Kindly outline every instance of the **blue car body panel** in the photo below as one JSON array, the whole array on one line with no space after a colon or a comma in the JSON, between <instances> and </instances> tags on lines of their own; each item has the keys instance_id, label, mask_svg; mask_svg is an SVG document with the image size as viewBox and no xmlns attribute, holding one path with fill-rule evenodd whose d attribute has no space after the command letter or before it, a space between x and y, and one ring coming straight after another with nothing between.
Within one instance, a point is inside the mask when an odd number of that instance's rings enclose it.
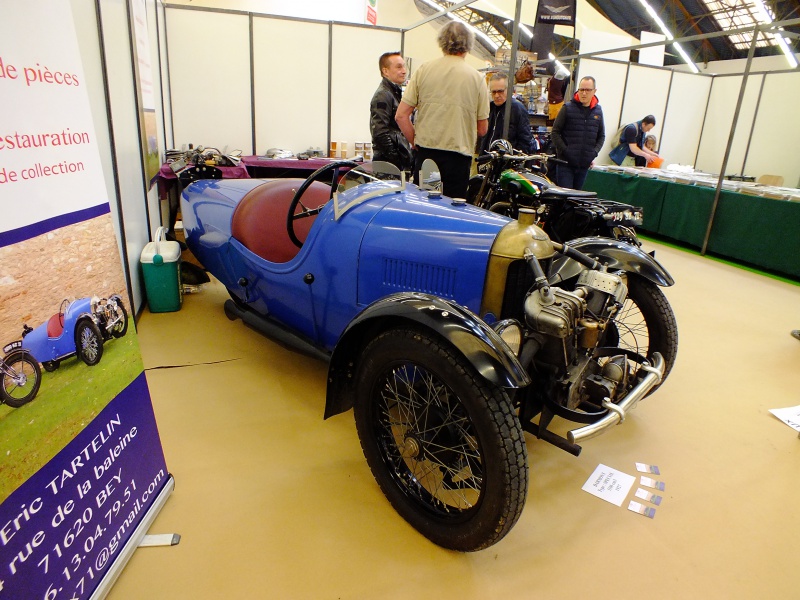
<instances>
[{"instance_id":1,"label":"blue car body panel","mask_svg":"<svg viewBox=\"0 0 800 600\"><path fill-rule=\"evenodd\" d=\"M359 202L361 197L378 189L369 184L349 190L340 196L347 210L336 220L332 201L323 207L298 254L286 263L272 263L250 251L231 236L231 220L237 204L249 191L262 184L263 180L201 180L190 185L182 194L182 215L187 242L201 263L237 297L256 311L278 321L328 351L332 351L345 328L368 304L393 293L409 291L427 293L456 301L477 313L480 307L490 250L498 233L510 219L467 205L456 205L447 197L429 198L428 194L409 184L404 192L392 191Z\"/></svg>"},{"instance_id":2,"label":"blue car body panel","mask_svg":"<svg viewBox=\"0 0 800 600\"><path fill-rule=\"evenodd\" d=\"M359 276L359 305L364 306L392 293L407 291L427 293L458 302L478 314L480 305L491 247L498 233L509 219L465 204L453 204L450 199L442 197L431 199L414 187L404 194L402 198L384 207L375 217L363 237L358 268Z\"/></svg>"}]
</instances>

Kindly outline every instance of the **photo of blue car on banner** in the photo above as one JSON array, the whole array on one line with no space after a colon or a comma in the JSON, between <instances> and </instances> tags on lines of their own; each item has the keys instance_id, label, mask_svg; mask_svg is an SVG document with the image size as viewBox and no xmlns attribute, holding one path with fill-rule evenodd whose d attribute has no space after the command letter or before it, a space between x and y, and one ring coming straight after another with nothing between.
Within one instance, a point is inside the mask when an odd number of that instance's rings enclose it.
<instances>
[{"instance_id":1,"label":"photo of blue car on banner","mask_svg":"<svg viewBox=\"0 0 800 600\"><path fill-rule=\"evenodd\" d=\"M0 21L0 215L0 378L0 599L43 598L48 600L89 598L113 583L175 485L166 465L144 372L95 133L89 97L69 3L36 0L26 4L25 14Z\"/></svg>"}]
</instances>

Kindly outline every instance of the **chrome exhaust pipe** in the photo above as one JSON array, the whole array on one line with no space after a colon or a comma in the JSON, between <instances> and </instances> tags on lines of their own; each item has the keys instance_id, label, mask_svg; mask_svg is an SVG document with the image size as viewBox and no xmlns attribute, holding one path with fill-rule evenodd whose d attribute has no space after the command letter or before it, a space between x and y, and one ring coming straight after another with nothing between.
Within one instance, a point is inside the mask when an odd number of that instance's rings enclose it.
<instances>
[{"instance_id":1,"label":"chrome exhaust pipe","mask_svg":"<svg viewBox=\"0 0 800 600\"><path fill-rule=\"evenodd\" d=\"M612 426L622 422L627 415L650 390L661 382L664 370L664 360L660 353L654 352L651 361L653 366L641 365L641 369L648 372L639 384L633 388L621 402L613 405L607 397L603 402L603 406L609 411L607 415L596 422L568 432L567 436L569 443L578 444L599 435Z\"/></svg>"}]
</instances>

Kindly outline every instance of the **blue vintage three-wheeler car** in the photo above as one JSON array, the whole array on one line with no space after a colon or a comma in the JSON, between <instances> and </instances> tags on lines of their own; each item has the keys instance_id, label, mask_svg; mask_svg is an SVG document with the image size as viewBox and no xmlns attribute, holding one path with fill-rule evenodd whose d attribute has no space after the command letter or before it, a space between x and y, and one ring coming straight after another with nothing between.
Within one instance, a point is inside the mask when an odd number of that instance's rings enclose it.
<instances>
[{"instance_id":1,"label":"blue vintage three-wheeler car","mask_svg":"<svg viewBox=\"0 0 800 600\"><path fill-rule=\"evenodd\" d=\"M534 222L535 214L523 208L517 221L407 183L391 164L336 161L305 179L247 180L202 180L191 184L182 194L182 215L188 248L230 292L226 313L289 345L330 362L325 418L353 408L364 455L384 494L402 517L436 544L462 551L482 550L503 538L519 519L527 495L528 469L524 430L577 455L582 442L621 422L636 403L662 384L674 362L677 350L677 329L673 313L659 286L672 285L672 278L655 259L634 245L606 238L585 238L565 244L554 243ZM554 416L581 423L564 438L547 429Z\"/></svg>"}]
</instances>

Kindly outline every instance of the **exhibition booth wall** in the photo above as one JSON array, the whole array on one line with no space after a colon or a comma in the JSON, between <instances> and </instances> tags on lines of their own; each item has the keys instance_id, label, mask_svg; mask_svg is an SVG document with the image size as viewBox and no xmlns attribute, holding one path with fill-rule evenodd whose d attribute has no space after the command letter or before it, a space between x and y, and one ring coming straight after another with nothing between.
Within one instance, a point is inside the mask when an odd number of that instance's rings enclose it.
<instances>
[{"instance_id":1,"label":"exhibition booth wall","mask_svg":"<svg viewBox=\"0 0 800 600\"><path fill-rule=\"evenodd\" d=\"M438 56L433 23L405 29L165 4L157 0L142 0L147 14L150 78L143 83L152 89L158 153L191 144L262 155L268 148L285 148L297 153L314 146L326 152L331 141L347 142L350 156L357 141L370 141L368 103L379 82L377 56L388 50L402 49L413 67ZM142 158L146 140L141 103L140 49L136 50L131 19L131 0L70 0L78 32L106 180L134 311L138 314L145 300L138 256L163 220L161 204ZM686 164L715 174L721 170L743 74L709 75L615 61L599 55L575 61L578 77L589 74L597 78L598 96L605 112L607 142L598 162L605 163L618 126L654 113L658 121L659 151L668 163ZM797 186L800 168L791 152L774 152L775 146L800 134L800 122L786 117L785 100L800 91L800 74L793 71L758 71L761 61L756 58L749 73L726 173L756 176L767 173L784 176L786 186ZM484 67L475 57L469 57L470 65Z\"/></svg>"},{"instance_id":2,"label":"exhibition booth wall","mask_svg":"<svg viewBox=\"0 0 800 600\"><path fill-rule=\"evenodd\" d=\"M174 129L174 147L190 143L240 149L246 154L260 154L270 147L284 148L299 152L310 146L326 148L330 141L347 141L352 155L353 141L369 141L369 101L380 79L375 63L380 53L401 47L413 66L438 56L431 27L407 30L345 24L166 5L166 40ZM597 79L598 95L605 114L607 141L598 163L609 164L608 154L619 126L655 114L659 149L666 162L684 164L712 173L720 172L744 75L740 74L711 75L636 64L595 56L576 61L578 77L591 74ZM790 153L772 153L778 131L785 140L800 133L800 122L785 118L785 97L800 90L800 73L793 71L759 72L757 60L747 82L726 173L758 176L764 174L782 175L787 185L795 186L800 178L800 166ZM198 40L214 35L214 49L198 53Z\"/></svg>"},{"instance_id":3,"label":"exhibition booth wall","mask_svg":"<svg viewBox=\"0 0 800 600\"><path fill-rule=\"evenodd\" d=\"M155 189L151 190L146 176L143 156L144 140L142 113L139 109L140 95L134 60L131 3L127 0L70 0L89 96L107 192L120 246L120 252L134 314L140 312L144 302L143 284L139 266L140 253L161 221L159 203ZM162 60L158 60L160 37L150 28L148 35L153 77L150 81L156 106L153 113L158 124L157 131L163 132L165 126L159 70ZM142 0L147 13L147 24L152 28L163 21L163 6L156 0ZM159 153L163 157L165 136L161 133L156 140ZM20 3L7 10L26 11L25 3Z\"/></svg>"},{"instance_id":4,"label":"exhibition booth wall","mask_svg":"<svg viewBox=\"0 0 800 600\"><path fill-rule=\"evenodd\" d=\"M283 148L298 153L310 147L318 147L327 153L329 139L348 142L352 151L354 141L370 142L369 119L369 102L380 80L377 59L383 52L402 48L402 35L399 30L280 17L270 17L230 11L197 10L166 6L166 39L174 133L173 145L178 148L189 143L241 151L245 154L264 154L268 148ZM201 42L213 37L213 46Z\"/></svg>"},{"instance_id":5,"label":"exhibition booth wall","mask_svg":"<svg viewBox=\"0 0 800 600\"><path fill-rule=\"evenodd\" d=\"M578 78L591 74L597 79L598 97L604 112L606 127L606 144L597 162L601 164L611 164L608 153L616 144L614 136L621 125L642 119L645 115L654 114L658 123L652 132L659 138L658 151L667 164L691 165L698 170L716 174L720 172L732 127L737 101L744 78L742 74L709 75L688 73L665 68L625 63L599 58L586 58L579 61ZM788 141L800 135L800 121L787 118L786 99L800 92L800 71L752 72L748 75L725 175L747 175L756 177L766 174L781 175L787 186L796 187L800 178L800 166L795 155L789 151ZM778 147L787 151L777 152Z\"/></svg>"}]
</instances>

